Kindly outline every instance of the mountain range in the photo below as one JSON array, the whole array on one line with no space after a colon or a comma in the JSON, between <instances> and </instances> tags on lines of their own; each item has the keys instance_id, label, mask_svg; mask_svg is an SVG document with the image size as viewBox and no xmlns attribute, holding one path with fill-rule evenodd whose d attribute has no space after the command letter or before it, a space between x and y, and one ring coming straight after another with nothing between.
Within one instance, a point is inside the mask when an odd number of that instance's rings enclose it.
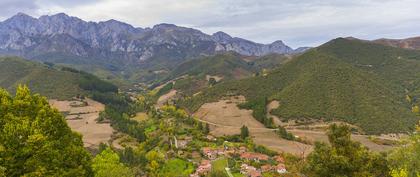
<instances>
[{"instance_id":1,"label":"mountain range","mask_svg":"<svg viewBox=\"0 0 420 177\"><path fill-rule=\"evenodd\" d=\"M169 60L168 65L171 66L173 62L177 63L187 58L191 58L203 55L211 55L226 51L234 51L242 55L257 56L265 55L270 53L289 54L304 52L308 48L299 48L295 50L286 45L280 40L274 42L270 44L260 44L245 39L233 37L223 32L219 32L209 35L195 29L177 26L172 24L160 24L156 25L151 28L140 28L115 20L110 20L102 22L89 22L61 13L54 15L35 18L19 12L18 14L0 23L0 54L7 55L15 55L31 59L73 64L77 60L82 63L92 63L102 65L107 65L114 64L118 67L138 65L143 65L148 66L147 63L154 60Z\"/></svg>"}]
</instances>

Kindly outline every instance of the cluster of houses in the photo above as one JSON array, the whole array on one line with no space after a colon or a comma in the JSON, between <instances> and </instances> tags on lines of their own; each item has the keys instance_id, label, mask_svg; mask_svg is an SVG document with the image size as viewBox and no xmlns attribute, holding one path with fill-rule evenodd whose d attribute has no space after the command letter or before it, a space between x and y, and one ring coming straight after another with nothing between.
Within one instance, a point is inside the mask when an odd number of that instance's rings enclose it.
<instances>
[{"instance_id":1,"label":"cluster of houses","mask_svg":"<svg viewBox=\"0 0 420 177\"><path fill-rule=\"evenodd\" d=\"M241 174L243 174L249 177L262 177L262 173L267 172L278 172L276 173L282 174L287 172L286 168L284 164L284 159L280 156L276 156L272 159L276 161L277 165L266 164L261 166L260 169L257 168L253 166L243 163L241 166ZM240 155L241 159L244 159L250 161L257 161L257 162L270 160L269 159L268 155L257 153L245 152Z\"/></svg>"},{"instance_id":2,"label":"cluster of houses","mask_svg":"<svg viewBox=\"0 0 420 177\"><path fill-rule=\"evenodd\" d=\"M284 159L280 156L276 156L272 158L264 154L252 152L248 152L246 147L233 148L223 147L218 148L204 147L202 149L202 153L207 159L201 161L200 165L199 165L194 174L191 175L191 177L197 177L206 175L210 172L212 167L211 162L219 157L231 157L234 155L239 155L240 159L244 160L244 162L248 162L252 161L257 162L265 162L271 159L275 161L277 165L272 165L268 164L262 165L259 169L246 163L242 163L241 166L240 172L246 176L251 177L262 177L262 173L267 172L276 172L282 174L287 172L286 168L284 164Z\"/></svg>"}]
</instances>

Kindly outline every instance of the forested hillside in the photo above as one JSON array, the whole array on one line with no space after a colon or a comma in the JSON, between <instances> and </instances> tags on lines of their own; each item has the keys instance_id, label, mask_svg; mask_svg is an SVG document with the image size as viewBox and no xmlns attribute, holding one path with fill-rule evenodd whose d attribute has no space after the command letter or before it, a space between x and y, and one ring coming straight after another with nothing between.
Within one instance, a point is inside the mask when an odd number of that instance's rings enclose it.
<instances>
[{"instance_id":1,"label":"forested hillside","mask_svg":"<svg viewBox=\"0 0 420 177\"><path fill-rule=\"evenodd\" d=\"M0 60L0 87L4 88L10 91L14 91L19 84L25 84L33 90L33 92L40 93L51 98L58 98L62 99L69 98L82 94L86 95L93 91L106 92L115 92L119 89L112 84L101 80L95 76L90 74L69 68L61 67L56 67L50 63L43 64L29 61L15 57L2 57Z\"/></svg>"},{"instance_id":2,"label":"forested hillside","mask_svg":"<svg viewBox=\"0 0 420 177\"><path fill-rule=\"evenodd\" d=\"M214 101L225 95L244 95L252 106L248 106L258 112L258 109L265 109L266 102L259 101L263 99L280 101L280 107L271 112L283 119L305 119L342 120L359 126L367 133L409 132L418 119L411 111L411 107L418 105L415 99L418 93L418 77L420 73L420 53L416 52L353 40L345 39L337 39L311 50L287 63L265 76L261 76L220 84L194 97L182 100L180 104L194 111L206 102ZM406 97L410 98L409 102Z\"/></svg>"},{"instance_id":3,"label":"forested hillside","mask_svg":"<svg viewBox=\"0 0 420 177\"><path fill-rule=\"evenodd\" d=\"M215 75L224 77L226 79L241 78L252 75L252 73L256 71L256 69L252 67L252 65L243 60L241 55L233 52L228 53L220 54L213 56L203 58L199 59L191 60L182 64L176 68L169 75L170 78L174 78L179 77L183 75L192 75L196 76Z\"/></svg>"},{"instance_id":4,"label":"forested hillside","mask_svg":"<svg viewBox=\"0 0 420 177\"><path fill-rule=\"evenodd\" d=\"M250 56L244 56L234 52L226 52L228 53L223 53L212 56L203 57L190 60L179 65L171 72L167 74L167 77L156 83L154 86L160 85L168 82L176 80L172 85L167 84L164 88L166 89L158 92L166 93L173 89L177 90L181 94L185 96L191 96L209 87L222 82L247 78L257 75L261 75L274 68L280 66L280 65L289 61L290 56L275 54L260 57ZM163 94L159 94L156 96L160 96Z\"/></svg>"}]
</instances>

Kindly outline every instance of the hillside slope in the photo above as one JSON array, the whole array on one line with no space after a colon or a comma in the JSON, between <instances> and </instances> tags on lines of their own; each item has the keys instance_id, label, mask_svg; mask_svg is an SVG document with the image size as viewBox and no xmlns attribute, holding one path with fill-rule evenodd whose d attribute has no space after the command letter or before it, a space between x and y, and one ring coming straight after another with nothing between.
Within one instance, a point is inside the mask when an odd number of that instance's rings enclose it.
<instances>
[{"instance_id":1,"label":"hillside slope","mask_svg":"<svg viewBox=\"0 0 420 177\"><path fill-rule=\"evenodd\" d=\"M419 53L360 41L344 39L336 39L309 51L287 63L265 76L255 77L242 80L229 82L215 86L191 99L186 99L179 103L193 111L203 103L213 101L227 94L239 94L245 96L254 109L265 107L263 99L280 100L280 107L271 113L284 119L298 119L305 118L331 120L342 120L356 125L362 128L365 132L374 134L378 133L401 132L409 131L418 119L410 110L411 105L404 100L405 94L414 94L418 88L416 77L420 72Z\"/></svg>"},{"instance_id":2,"label":"hillside slope","mask_svg":"<svg viewBox=\"0 0 420 177\"><path fill-rule=\"evenodd\" d=\"M252 66L241 58L242 56L236 53L227 53L223 54L219 54L214 56L206 57L202 59L197 59L188 61L183 63L175 69L168 75L172 78L179 77L183 75L192 75L196 76L209 75L218 75L223 77L232 79L233 78L241 78L246 77L250 75L256 71Z\"/></svg>"},{"instance_id":3,"label":"hillside slope","mask_svg":"<svg viewBox=\"0 0 420 177\"><path fill-rule=\"evenodd\" d=\"M381 39L375 40L372 42L376 43L390 46L395 47L418 50L420 49L420 37L412 37L414 38L400 39Z\"/></svg>"},{"instance_id":4,"label":"hillside slope","mask_svg":"<svg viewBox=\"0 0 420 177\"><path fill-rule=\"evenodd\" d=\"M218 54L213 56L203 57L187 61L179 65L171 72L167 74L167 77L155 85L160 85L167 82L176 80L173 88L179 91L183 94L190 96L210 86L223 82L247 78L261 73L287 62L289 57L285 56L286 55L273 54L261 57L247 57L234 52L229 52Z\"/></svg>"},{"instance_id":5,"label":"hillside slope","mask_svg":"<svg viewBox=\"0 0 420 177\"><path fill-rule=\"evenodd\" d=\"M92 75L69 68L57 68L45 65L40 63L28 61L17 57L0 57L0 86L12 92L14 91L19 84L26 84L33 92L42 94L50 98L59 98L61 99L70 98L79 94L87 94L91 91L96 91L105 92L110 91L114 92L118 89L111 84L103 81Z\"/></svg>"}]
</instances>

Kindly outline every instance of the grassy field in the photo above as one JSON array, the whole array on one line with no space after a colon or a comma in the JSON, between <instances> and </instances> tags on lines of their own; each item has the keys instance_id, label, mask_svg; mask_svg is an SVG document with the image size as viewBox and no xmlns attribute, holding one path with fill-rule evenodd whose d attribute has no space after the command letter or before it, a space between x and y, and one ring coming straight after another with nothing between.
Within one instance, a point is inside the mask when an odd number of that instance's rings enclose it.
<instances>
[{"instance_id":1,"label":"grassy field","mask_svg":"<svg viewBox=\"0 0 420 177\"><path fill-rule=\"evenodd\" d=\"M185 177L188 177L194 170L193 164L189 162L179 159L171 159L169 160L168 160L160 171L160 174L164 176Z\"/></svg>"}]
</instances>

